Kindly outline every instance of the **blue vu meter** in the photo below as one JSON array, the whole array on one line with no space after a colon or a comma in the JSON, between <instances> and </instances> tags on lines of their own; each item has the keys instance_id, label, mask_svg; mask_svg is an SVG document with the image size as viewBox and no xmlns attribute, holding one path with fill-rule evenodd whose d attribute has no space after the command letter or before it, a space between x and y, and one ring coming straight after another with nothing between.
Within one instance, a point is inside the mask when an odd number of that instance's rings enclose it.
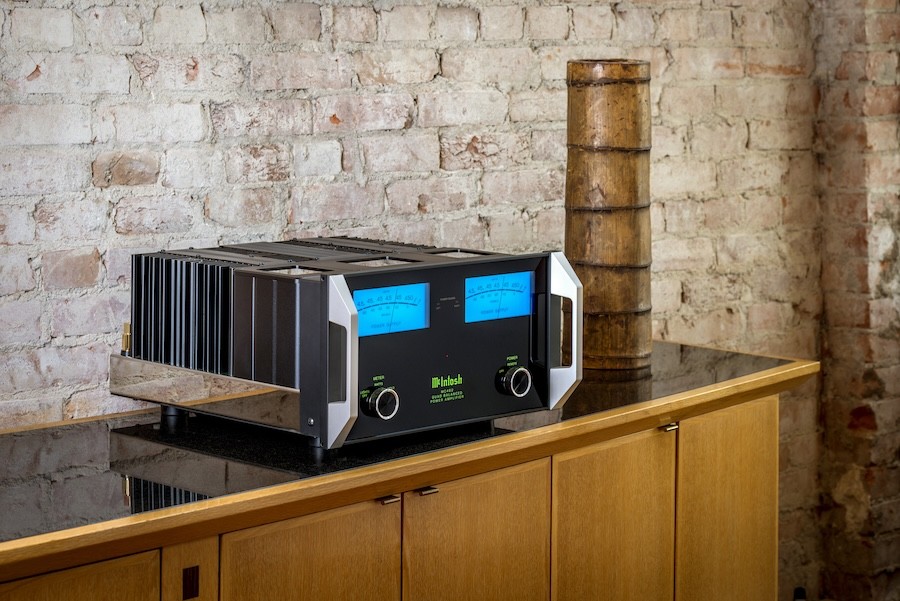
<instances>
[{"instance_id":1,"label":"blue vu meter","mask_svg":"<svg viewBox=\"0 0 900 601\"><path fill-rule=\"evenodd\" d=\"M465 322L469 323L530 315L532 310L533 271L520 272L465 278Z\"/></svg>"},{"instance_id":2,"label":"blue vu meter","mask_svg":"<svg viewBox=\"0 0 900 601\"><path fill-rule=\"evenodd\" d=\"M429 323L428 314L428 283L416 283L403 285L357 290L353 292L353 300L358 312L358 333L360 337L428 328Z\"/></svg>"}]
</instances>

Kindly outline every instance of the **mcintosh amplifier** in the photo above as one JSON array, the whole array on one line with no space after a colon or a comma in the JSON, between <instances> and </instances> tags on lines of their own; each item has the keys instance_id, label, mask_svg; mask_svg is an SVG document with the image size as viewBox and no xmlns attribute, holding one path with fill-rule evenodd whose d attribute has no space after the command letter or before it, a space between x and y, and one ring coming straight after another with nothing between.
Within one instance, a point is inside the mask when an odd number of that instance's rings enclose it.
<instances>
[{"instance_id":1,"label":"mcintosh amplifier","mask_svg":"<svg viewBox=\"0 0 900 601\"><path fill-rule=\"evenodd\" d=\"M113 392L204 413L211 413L300 432L325 448L562 405L581 379L582 286L562 252L517 255L419 246L352 238L313 238L139 254L133 257L130 338L121 358L113 356L110 379ZM125 380L163 366L174 368L168 393L143 394ZM198 385L207 401L184 401L193 384L217 379L232 382Z\"/></svg>"}]
</instances>

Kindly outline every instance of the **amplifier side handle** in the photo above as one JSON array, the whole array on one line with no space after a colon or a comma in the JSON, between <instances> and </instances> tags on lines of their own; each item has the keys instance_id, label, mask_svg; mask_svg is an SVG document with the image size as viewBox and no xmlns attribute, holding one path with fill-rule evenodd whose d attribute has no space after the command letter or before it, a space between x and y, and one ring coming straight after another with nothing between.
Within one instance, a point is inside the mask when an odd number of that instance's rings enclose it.
<instances>
[{"instance_id":1,"label":"amplifier side handle","mask_svg":"<svg viewBox=\"0 0 900 601\"><path fill-rule=\"evenodd\" d=\"M329 387L327 407L327 435L325 447L331 449L342 446L357 418L358 412L358 314L351 294L343 276L336 275L328 277L328 315L329 327L333 324L343 329L345 336L342 356L334 358L329 351L329 360L328 371L337 370L342 374L341 381L343 386L332 394ZM341 365L331 365L332 357L336 361L340 361Z\"/></svg>"},{"instance_id":2,"label":"amplifier side handle","mask_svg":"<svg viewBox=\"0 0 900 601\"><path fill-rule=\"evenodd\" d=\"M582 379L583 325L583 287L575 272L562 252L551 252L549 258L549 279L550 295L570 299L572 306L571 333L571 365L563 366L553 366L555 362L551 362L549 373L549 388L548 409L561 408ZM551 348L551 353L561 350Z\"/></svg>"}]
</instances>

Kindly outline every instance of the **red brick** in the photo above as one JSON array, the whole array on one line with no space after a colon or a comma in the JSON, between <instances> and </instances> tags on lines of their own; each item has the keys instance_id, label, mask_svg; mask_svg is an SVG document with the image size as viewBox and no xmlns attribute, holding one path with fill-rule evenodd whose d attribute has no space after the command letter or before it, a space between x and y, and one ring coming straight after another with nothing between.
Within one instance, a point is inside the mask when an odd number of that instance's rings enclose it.
<instances>
[{"instance_id":1,"label":"red brick","mask_svg":"<svg viewBox=\"0 0 900 601\"><path fill-rule=\"evenodd\" d=\"M102 152L92 164L92 184L97 187L147 185L156 183L159 173L159 159L155 153L144 151L135 151L117 152Z\"/></svg>"},{"instance_id":2,"label":"red brick","mask_svg":"<svg viewBox=\"0 0 900 601\"><path fill-rule=\"evenodd\" d=\"M865 90L862 108L862 114L866 116L883 116L900 114L900 86L869 86Z\"/></svg>"},{"instance_id":3,"label":"red brick","mask_svg":"<svg viewBox=\"0 0 900 601\"><path fill-rule=\"evenodd\" d=\"M895 44L900 42L900 13L895 12L893 13L871 13L866 16L865 31L866 29L866 42L869 44Z\"/></svg>"},{"instance_id":4,"label":"red brick","mask_svg":"<svg viewBox=\"0 0 900 601\"><path fill-rule=\"evenodd\" d=\"M807 78L813 70L815 64L813 51L793 49L788 50L772 49L748 49L747 54L747 74L753 77L798 78Z\"/></svg>"},{"instance_id":5,"label":"red brick","mask_svg":"<svg viewBox=\"0 0 900 601\"><path fill-rule=\"evenodd\" d=\"M85 248L49 252L42 254L42 269L44 288L49 289L84 288L94 286L99 280L101 262L98 248L89 247Z\"/></svg>"}]
</instances>

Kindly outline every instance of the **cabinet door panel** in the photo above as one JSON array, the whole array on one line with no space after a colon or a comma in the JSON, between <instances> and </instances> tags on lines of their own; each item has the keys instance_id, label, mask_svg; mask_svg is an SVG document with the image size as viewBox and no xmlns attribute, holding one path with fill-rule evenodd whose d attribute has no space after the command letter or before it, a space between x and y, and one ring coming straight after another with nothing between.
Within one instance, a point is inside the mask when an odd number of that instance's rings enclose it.
<instances>
[{"instance_id":1,"label":"cabinet door panel","mask_svg":"<svg viewBox=\"0 0 900 601\"><path fill-rule=\"evenodd\" d=\"M672 600L674 572L675 436L670 432L653 431L636 434L557 455L553 459L553 599L560 601L576 601L595 599L649 601Z\"/></svg>"},{"instance_id":2,"label":"cabinet door panel","mask_svg":"<svg viewBox=\"0 0 900 601\"><path fill-rule=\"evenodd\" d=\"M439 492L423 496L414 491L404 494L403 539L403 598L408 601L482 601L486 600L545 601L549 598L549 558L550 490L549 458L439 485Z\"/></svg>"},{"instance_id":3,"label":"cabinet door panel","mask_svg":"<svg viewBox=\"0 0 900 601\"><path fill-rule=\"evenodd\" d=\"M127 600L159 601L160 560L158 551L148 552L71 569L0 585L0 601L116 601Z\"/></svg>"},{"instance_id":4,"label":"cabinet door panel","mask_svg":"<svg viewBox=\"0 0 900 601\"><path fill-rule=\"evenodd\" d=\"M168 546L162 549L162 572L161 576L162 590L162 601L182 601L186 599L201 601L218 601L219 572L218 568L219 554L219 536L214 536L181 544Z\"/></svg>"},{"instance_id":5,"label":"cabinet door panel","mask_svg":"<svg viewBox=\"0 0 900 601\"><path fill-rule=\"evenodd\" d=\"M397 601L400 597L400 503L385 505L371 501L223 535L221 539L221 584L220 597L222 601L245 601L249 599L339 601L354 599Z\"/></svg>"},{"instance_id":6,"label":"cabinet door panel","mask_svg":"<svg viewBox=\"0 0 900 601\"><path fill-rule=\"evenodd\" d=\"M701 599L728 599L736 601L754 601L777 598L778 440L778 397L769 397L685 420L680 424L678 450L677 548L676 599L682 601Z\"/></svg>"}]
</instances>

